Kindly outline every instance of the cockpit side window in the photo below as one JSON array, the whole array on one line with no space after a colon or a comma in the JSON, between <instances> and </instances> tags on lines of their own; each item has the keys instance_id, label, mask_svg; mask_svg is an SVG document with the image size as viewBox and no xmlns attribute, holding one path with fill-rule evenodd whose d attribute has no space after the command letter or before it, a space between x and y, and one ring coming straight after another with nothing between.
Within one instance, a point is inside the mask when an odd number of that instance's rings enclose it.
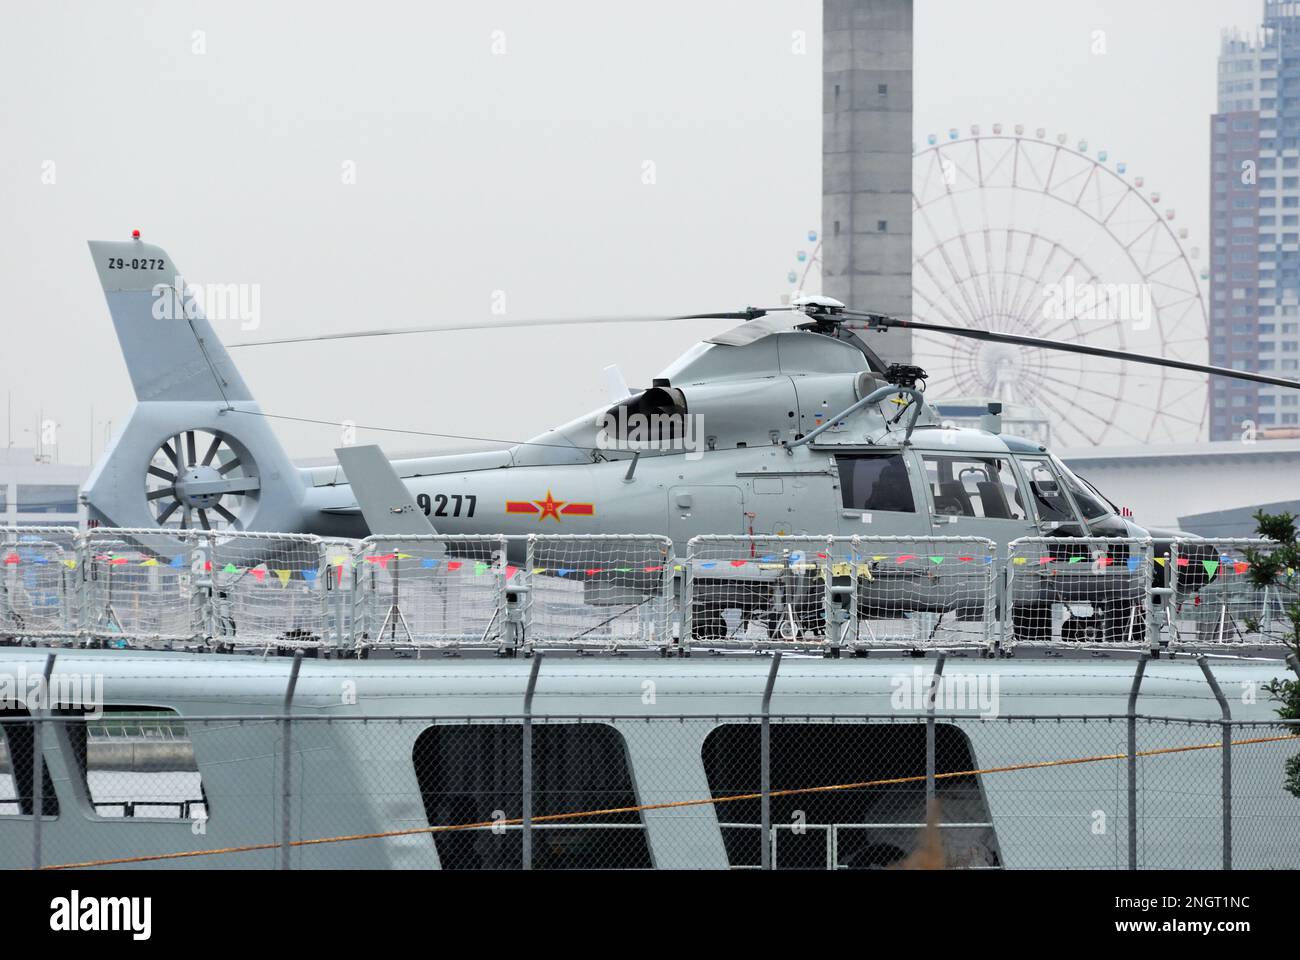
<instances>
[{"instance_id":1,"label":"cockpit side window","mask_svg":"<svg viewBox=\"0 0 1300 960\"><path fill-rule=\"evenodd\" d=\"M857 510L915 513L915 505L909 476L904 458L900 453L884 454L836 454L836 460L840 478L842 501L844 508Z\"/></svg>"},{"instance_id":2,"label":"cockpit side window","mask_svg":"<svg viewBox=\"0 0 1300 960\"><path fill-rule=\"evenodd\" d=\"M923 458L926 470L926 477L934 502L936 514L987 519L1024 520L1026 515L1024 500L1009 460L1001 457L979 457L926 454Z\"/></svg>"},{"instance_id":3,"label":"cockpit side window","mask_svg":"<svg viewBox=\"0 0 1300 960\"><path fill-rule=\"evenodd\" d=\"M1078 523L1064 488L1046 459L1022 459L1021 463L1027 475L1031 494L1040 520L1046 522Z\"/></svg>"}]
</instances>

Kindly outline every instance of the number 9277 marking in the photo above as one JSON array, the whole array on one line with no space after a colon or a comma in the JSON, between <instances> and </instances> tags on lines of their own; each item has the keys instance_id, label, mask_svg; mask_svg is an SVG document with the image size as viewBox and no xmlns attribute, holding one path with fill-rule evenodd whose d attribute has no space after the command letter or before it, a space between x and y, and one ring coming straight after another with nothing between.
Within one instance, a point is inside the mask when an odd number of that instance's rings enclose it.
<instances>
[{"instance_id":1,"label":"number 9277 marking","mask_svg":"<svg viewBox=\"0 0 1300 960\"><path fill-rule=\"evenodd\" d=\"M477 499L476 495L454 495L438 494L431 496L427 494L419 494L416 499L418 505L426 516L445 517L473 517ZM451 507L450 513L448 509L449 503Z\"/></svg>"}]
</instances>

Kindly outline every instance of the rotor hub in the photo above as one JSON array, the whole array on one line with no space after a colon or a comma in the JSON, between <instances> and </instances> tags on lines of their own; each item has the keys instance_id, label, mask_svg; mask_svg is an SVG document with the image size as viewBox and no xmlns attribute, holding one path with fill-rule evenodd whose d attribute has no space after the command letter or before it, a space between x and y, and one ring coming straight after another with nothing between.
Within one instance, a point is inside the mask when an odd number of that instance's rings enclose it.
<instances>
[{"instance_id":1,"label":"rotor hub","mask_svg":"<svg viewBox=\"0 0 1300 960\"><path fill-rule=\"evenodd\" d=\"M175 489L176 498L185 506L198 509L208 509L214 507L223 494L204 489L209 485L221 481L222 477L217 469L211 466L198 465L190 467L176 478Z\"/></svg>"}]
</instances>

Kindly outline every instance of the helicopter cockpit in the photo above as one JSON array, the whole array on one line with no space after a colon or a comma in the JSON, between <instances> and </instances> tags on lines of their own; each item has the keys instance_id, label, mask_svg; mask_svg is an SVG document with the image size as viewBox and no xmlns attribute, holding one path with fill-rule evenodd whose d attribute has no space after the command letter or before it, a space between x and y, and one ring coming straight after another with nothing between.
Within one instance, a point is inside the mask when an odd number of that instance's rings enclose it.
<instances>
[{"instance_id":1,"label":"helicopter cockpit","mask_svg":"<svg viewBox=\"0 0 1300 960\"><path fill-rule=\"evenodd\" d=\"M935 534L986 537L1002 543L1022 536L1097 536L1124 537L1142 535L1106 498L1072 472L1061 460L1036 443L975 431L947 431L947 443L927 430L918 432L929 442L892 449L835 451L843 514L851 527L857 522L873 524L871 529L890 534L914 531L927 512Z\"/></svg>"}]
</instances>

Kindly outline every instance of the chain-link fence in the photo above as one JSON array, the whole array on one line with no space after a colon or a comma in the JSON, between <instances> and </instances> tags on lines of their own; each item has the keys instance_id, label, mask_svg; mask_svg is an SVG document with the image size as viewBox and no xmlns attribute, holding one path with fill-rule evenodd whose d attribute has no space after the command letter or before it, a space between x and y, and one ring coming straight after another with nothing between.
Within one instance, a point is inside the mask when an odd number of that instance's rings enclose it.
<instances>
[{"instance_id":1,"label":"chain-link fence","mask_svg":"<svg viewBox=\"0 0 1300 960\"><path fill-rule=\"evenodd\" d=\"M1300 753L1300 729L1295 722L1230 722L1127 715L983 718L966 714L880 716L346 717L181 717L168 711L124 707L96 716L29 717L10 712L0 718L0 863L7 867L140 865L177 867L535 869L1193 868L1300 868L1300 798L1287 783L1287 762Z\"/></svg>"},{"instance_id":2,"label":"chain-link fence","mask_svg":"<svg viewBox=\"0 0 1300 960\"><path fill-rule=\"evenodd\" d=\"M1175 540L1157 557L1151 540L1053 537L1020 538L1004 548L983 538L705 536L692 539L681 557L667 537L578 535L375 537L357 542L304 535L111 529L7 528L0 532L0 641L65 641L101 646L320 649L329 654L364 655L373 648L582 646L589 649L798 646L837 650L978 648L991 652L1052 645L1113 648L1272 645L1284 642L1295 571L1281 571L1278 587L1255 587L1251 558L1263 563L1277 545L1265 540Z\"/></svg>"}]
</instances>

